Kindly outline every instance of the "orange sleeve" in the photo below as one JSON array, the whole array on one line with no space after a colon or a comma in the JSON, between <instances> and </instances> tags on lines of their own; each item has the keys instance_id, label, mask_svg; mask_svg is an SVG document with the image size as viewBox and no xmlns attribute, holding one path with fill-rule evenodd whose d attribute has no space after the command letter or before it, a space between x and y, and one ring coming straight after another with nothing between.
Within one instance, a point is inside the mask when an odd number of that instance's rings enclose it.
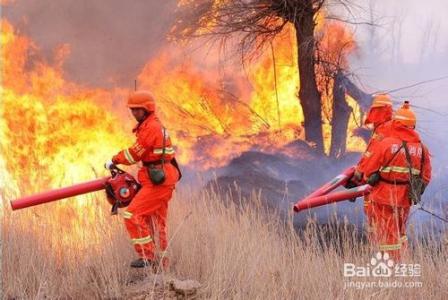
<instances>
[{"instance_id":1,"label":"orange sleeve","mask_svg":"<svg viewBox=\"0 0 448 300\"><path fill-rule=\"evenodd\" d=\"M422 177L425 183L428 184L431 180L432 167L431 164L431 156L427 147L423 145L424 153L424 160L422 173Z\"/></svg>"},{"instance_id":2,"label":"orange sleeve","mask_svg":"<svg viewBox=\"0 0 448 300\"><path fill-rule=\"evenodd\" d=\"M367 161L368 161L372 154L371 152L371 148L373 148L373 144L372 141L369 141L369 143L365 151L362 155L356 167L356 169L358 172L365 173L365 165Z\"/></svg>"},{"instance_id":3,"label":"orange sleeve","mask_svg":"<svg viewBox=\"0 0 448 300\"><path fill-rule=\"evenodd\" d=\"M388 147L382 146L385 144L381 143L377 143L374 147L372 147L370 152L371 154L369 158L365 160L363 165L364 177L366 181L371 175L379 170L384 163L387 150Z\"/></svg>"},{"instance_id":4,"label":"orange sleeve","mask_svg":"<svg viewBox=\"0 0 448 300\"><path fill-rule=\"evenodd\" d=\"M130 165L134 164L141 160L142 156L145 152L145 147L144 147L137 141L135 144L128 148L121 151L112 158L113 163L115 164L119 164Z\"/></svg>"},{"instance_id":5,"label":"orange sleeve","mask_svg":"<svg viewBox=\"0 0 448 300\"><path fill-rule=\"evenodd\" d=\"M116 164L132 165L142 160L142 158L148 149L154 146L155 139L154 128L152 127L148 127L137 135L137 141L130 147L121 151L112 158L113 163Z\"/></svg>"},{"instance_id":6,"label":"orange sleeve","mask_svg":"<svg viewBox=\"0 0 448 300\"><path fill-rule=\"evenodd\" d=\"M370 140L369 141L365 151L362 155L360 160L358 163L356 168L358 172L365 173L365 165L372 155L372 149L384 139L384 126L380 126L373 134Z\"/></svg>"}]
</instances>

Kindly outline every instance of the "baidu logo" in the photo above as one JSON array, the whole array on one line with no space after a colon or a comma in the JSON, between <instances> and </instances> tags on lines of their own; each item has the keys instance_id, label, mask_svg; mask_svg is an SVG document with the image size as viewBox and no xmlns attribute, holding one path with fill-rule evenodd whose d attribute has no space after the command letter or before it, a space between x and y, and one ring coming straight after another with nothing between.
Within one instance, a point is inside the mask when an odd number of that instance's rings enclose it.
<instances>
[{"instance_id":1,"label":"baidu logo","mask_svg":"<svg viewBox=\"0 0 448 300\"><path fill-rule=\"evenodd\" d=\"M370 263L365 266L357 266L352 263L344 263L344 277L391 277L394 272L394 261L390 257L388 253L384 253L378 252L371 258Z\"/></svg>"},{"instance_id":2,"label":"baidu logo","mask_svg":"<svg viewBox=\"0 0 448 300\"><path fill-rule=\"evenodd\" d=\"M361 289L370 288L417 288L423 286L423 282L417 279L422 276L422 269L420 264L413 264L395 263L387 253L377 252L365 266L358 266L352 263L344 263L344 267L343 274L345 278L344 283L344 289L351 288ZM414 280L408 280L412 278Z\"/></svg>"},{"instance_id":3,"label":"baidu logo","mask_svg":"<svg viewBox=\"0 0 448 300\"><path fill-rule=\"evenodd\" d=\"M386 251L383 255L381 252L377 252L375 256L371 258L370 264L372 267L372 276L377 277L388 277L392 276L393 272L394 262L392 259L390 259L389 255Z\"/></svg>"}]
</instances>

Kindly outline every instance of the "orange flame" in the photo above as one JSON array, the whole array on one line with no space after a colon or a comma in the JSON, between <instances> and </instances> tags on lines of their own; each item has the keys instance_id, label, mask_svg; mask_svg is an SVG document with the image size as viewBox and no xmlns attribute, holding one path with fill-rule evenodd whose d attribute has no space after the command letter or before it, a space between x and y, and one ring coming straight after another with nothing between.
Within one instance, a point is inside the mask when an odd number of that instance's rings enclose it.
<instances>
[{"instance_id":1,"label":"orange flame","mask_svg":"<svg viewBox=\"0 0 448 300\"><path fill-rule=\"evenodd\" d=\"M28 193L90 179L100 172L102 163L120 148L131 142L130 138L124 131L120 121L105 110L112 105L112 92L85 89L64 80L62 73L63 60L70 50L67 46L59 47L55 53L55 62L53 66L41 60L32 60L30 53L37 51L34 45L28 38L15 34L13 27L3 19L1 36L2 54L2 81L1 92L2 102L0 108L1 117L0 130L1 137L0 145L2 177L9 182L1 182L1 188L13 185L18 190ZM124 94L119 89L113 93Z\"/></svg>"},{"instance_id":2,"label":"orange flame","mask_svg":"<svg viewBox=\"0 0 448 300\"><path fill-rule=\"evenodd\" d=\"M29 194L51 188L69 185L104 175L102 164L119 150L131 144L133 139L124 104L127 91L119 88L111 90L87 88L66 80L63 73L63 62L70 53L70 45L62 45L55 50L53 64L40 59L38 48L29 38L18 33L6 20L1 20L0 45L2 49L0 63L1 74L0 133L0 197L12 199L23 193ZM141 86L150 89L156 95L159 113L177 145L179 161L203 169L225 165L229 160L250 149L258 149L272 153L282 152L288 155L297 155L298 151L291 151L287 144L304 138L302 109L297 98L299 83L296 47L293 28L289 28L272 42L272 47L252 63L246 74L232 65L224 75L207 65L206 61L185 60L178 49L164 49L162 53L147 63L139 76ZM74 240L85 241L84 229L76 216L81 214L94 220L96 209L89 208L91 196L86 195L68 205L62 202L50 208L61 216L61 220L50 220L71 229L70 237L60 243L68 247ZM328 48L337 49L339 41L352 38L345 32L330 26L327 30ZM352 138L348 140L348 150L359 149L361 143ZM337 30L344 38L332 39L329 30ZM355 117L359 114L359 107L349 98L350 105L355 109ZM354 130L355 124L353 117L350 122L349 131ZM330 121L324 120L328 132ZM300 157L307 160L306 151ZM326 142L331 138L326 133ZM86 247L92 245L90 240Z\"/></svg>"},{"instance_id":3,"label":"orange flame","mask_svg":"<svg viewBox=\"0 0 448 300\"><path fill-rule=\"evenodd\" d=\"M357 46L353 38L353 33L340 23L333 21L325 21L321 13L319 20L317 37L319 40L319 48L317 51L317 58L322 61L318 64L317 71L317 77L319 88L322 94L323 114L324 147L328 154L331 138L331 122L333 99L333 79L328 75L335 75L339 69L348 69L348 55L356 51ZM360 126L361 110L356 101L346 94L346 100L353 112L350 117L348 125L347 140L347 151L360 152L364 151L366 145L363 139L353 135L354 130Z\"/></svg>"},{"instance_id":4,"label":"orange flame","mask_svg":"<svg viewBox=\"0 0 448 300\"><path fill-rule=\"evenodd\" d=\"M30 39L17 33L7 21L2 19L0 41L2 50L0 62L2 81L0 89L1 100L0 107L0 206L4 206L4 200L10 200L24 194L31 194L51 188L70 185L105 175L102 164L121 148L131 143L132 139L124 129L119 119L108 112L112 107L116 97L123 98L124 90L107 91L99 89L87 89L65 80L62 73L63 60L69 52L69 47L64 45L55 50L54 64L49 64L37 57L37 48ZM40 207L23 213L27 218L34 218L40 211L46 216L50 212L56 219L42 218L42 222L58 224L57 228L71 233L60 242L59 252L72 246L74 241L81 242L80 245L91 248L97 239L91 237L87 240L84 225L79 220L94 220L100 201L92 201L92 195L79 196L79 201L61 202L53 205ZM0 215L6 212L0 207ZM59 258L58 254L54 252L54 257Z\"/></svg>"},{"instance_id":5,"label":"orange flame","mask_svg":"<svg viewBox=\"0 0 448 300\"><path fill-rule=\"evenodd\" d=\"M146 64L139 77L142 86L151 90L159 101L159 111L166 124L170 128L178 146L180 159L184 163L193 163L203 168L213 167L225 165L230 159L249 149L262 149L269 152L283 152L286 145L295 140L305 138L302 123L304 119L300 104L297 98L299 87L297 48L293 25L289 26L278 36L260 57L253 61L247 70L248 83L241 70L235 67L229 67L231 75L218 73L208 62L206 55L197 59L191 56L187 60L180 50L172 49L163 49L159 55ZM356 49L352 33L340 24L332 22L320 26L321 44L328 65L347 67L347 55ZM329 150L331 138L332 79L326 81L326 87L320 80L320 88L323 94L325 146ZM364 144L362 140L351 137L351 133L357 126L356 121L360 113L359 107L353 99L347 99L354 112L349 124L347 147L349 151L361 151ZM322 74L329 71L321 68L316 71Z\"/></svg>"},{"instance_id":6,"label":"orange flame","mask_svg":"<svg viewBox=\"0 0 448 300\"><path fill-rule=\"evenodd\" d=\"M150 89L156 96L160 115L178 147L178 158L184 164L190 164L202 169L225 165L229 160L250 149L259 149L273 153L278 152L291 153L286 150L288 144L304 137L303 123L303 113L297 97L299 86L297 51L294 29L292 25L276 38L264 53L250 64L246 74L232 65L226 72L221 73L207 66L207 58L200 62L196 59L183 57L179 49L164 48L161 53L146 64L139 77L141 87ZM124 89L107 90L86 88L65 80L63 74L64 59L70 52L70 45L63 45L54 52L54 63L50 64L37 58L38 49L30 39L14 32L14 28L6 21L2 21L1 43L2 47L2 92L1 151L0 166L5 166L1 176L3 181L14 181L19 190L33 191L92 178L92 166L98 166L118 150L128 145L132 140L132 136L123 130L124 110L123 102L127 93ZM346 56L356 48L351 33L335 22L320 26L322 34L321 45L328 55L328 61L347 65ZM355 127L359 109L354 100L348 99L355 113L349 124L350 133ZM331 105L332 94L324 94L324 115L331 115ZM330 120L324 118L324 130L327 149L330 141ZM347 141L349 150L360 150L362 143L352 138Z\"/></svg>"}]
</instances>

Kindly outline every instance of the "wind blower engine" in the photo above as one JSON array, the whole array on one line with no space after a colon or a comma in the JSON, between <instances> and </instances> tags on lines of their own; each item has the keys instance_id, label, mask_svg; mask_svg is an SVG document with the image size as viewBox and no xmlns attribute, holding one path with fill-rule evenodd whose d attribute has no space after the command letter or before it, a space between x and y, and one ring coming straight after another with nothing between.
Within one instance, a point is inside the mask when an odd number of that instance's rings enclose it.
<instances>
[{"instance_id":1,"label":"wind blower engine","mask_svg":"<svg viewBox=\"0 0 448 300\"><path fill-rule=\"evenodd\" d=\"M111 176L98 179L78 184L71 186L53 190L34 195L22 197L22 198L11 201L11 206L13 210L16 210L55 201L104 189L106 190L107 200L112 206L112 215L117 214L117 209L128 206L141 187L141 186L133 176L115 166L110 167Z\"/></svg>"},{"instance_id":2,"label":"wind blower engine","mask_svg":"<svg viewBox=\"0 0 448 300\"><path fill-rule=\"evenodd\" d=\"M106 182L105 187L108 202L112 205L111 213L113 215L117 214L119 208L128 206L141 187L141 186L134 178L134 177L115 166L110 169L112 177Z\"/></svg>"}]
</instances>

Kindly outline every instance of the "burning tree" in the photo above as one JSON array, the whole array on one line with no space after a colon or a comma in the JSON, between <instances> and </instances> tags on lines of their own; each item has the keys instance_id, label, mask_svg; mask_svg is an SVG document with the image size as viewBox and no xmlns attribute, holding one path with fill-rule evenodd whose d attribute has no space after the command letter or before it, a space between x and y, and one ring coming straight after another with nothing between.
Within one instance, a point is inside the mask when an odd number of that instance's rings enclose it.
<instances>
[{"instance_id":1,"label":"burning tree","mask_svg":"<svg viewBox=\"0 0 448 300\"><path fill-rule=\"evenodd\" d=\"M331 155L337 156L345 151L346 132L348 120L351 110L345 102L345 84L348 80L344 74L344 69L347 65L345 59L339 59L345 57L345 50L343 46L336 54L337 58L328 60L329 56L320 46L320 39L316 34L317 19L324 18L323 6L329 0L186 0L179 3L179 16L173 30L174 37L178 39L188 39L196 37L209 37L224 44L230 41L236 35L243 59L263 50L265 45L272 45L272 40L291 24L294 28L296 37L300 87L298 95L304 116L305 139L315 144L317 152L324 153L324 139L322 125L323 94L334 96L332 123L333 127ZM352 83L348 82L353 89L358 90ZM341 4L346 5L345 1L339 0ZM362 99L368 102L368 97ZM356 90L354 94L362 92Z\"/></svg>"}]
</instances>

